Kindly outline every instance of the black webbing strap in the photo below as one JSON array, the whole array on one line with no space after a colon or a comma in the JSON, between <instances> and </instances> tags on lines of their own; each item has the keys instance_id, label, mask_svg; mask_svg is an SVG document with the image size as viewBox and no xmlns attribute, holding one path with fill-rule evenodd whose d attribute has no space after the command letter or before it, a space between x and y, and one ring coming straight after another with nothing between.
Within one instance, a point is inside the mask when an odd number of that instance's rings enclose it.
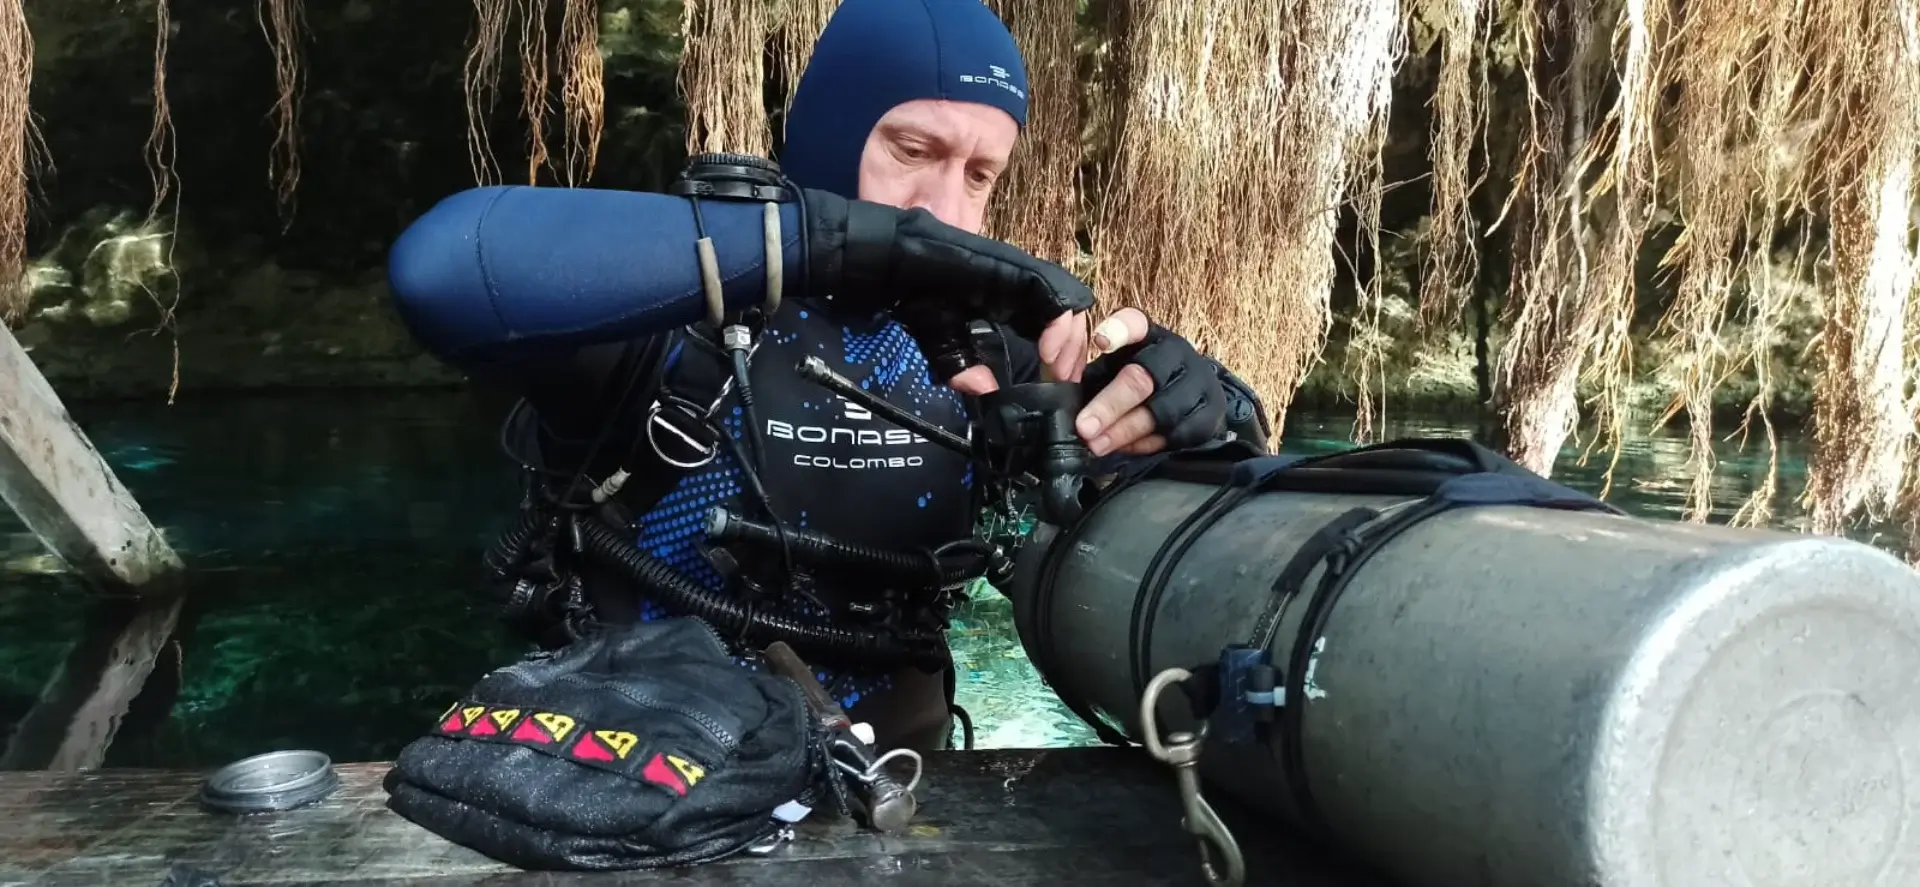
<instances>
[{"instance_id":1,"label":"black webbing strap","mask_svg":"<svg viewBox=\"0 0 1920 887\"><path fill-rule=\"evenodd\" d=\"M1119 494L1150 475L1153 469L1169 458L1169 454L1159 454L1127 465L1074 523L1061 528L1043 556L1039 580L1016 604L1024 613L1019 621L1032 627L1033 635L1027 649L1029 661L1042 679L1055 688L1056 694L1069 709L1092 729L1103 743L1120 747L1131 744L1129 739L1106 720L1095 715L1081 700L1081 695L1070 688L1062 692L1053 643L1052 618L1054 607L1054 588L1063 563L1077 547L1083 531L1108 504L1118 498Z\"/></svg>"},{"instance_id":2,"label":"black webbing strap","mask_svg":"<svg viewBox=\"0 0 1920 887\"><path fill-rule=\"evenodd\" d=\"M1461 474L1442 481L1426 497L1384 510L1362 507L1344 513L1320 529L1294 555L1270 588L1269 599L1245 648L1263 652L1270 650L1287 608L1298 597L1314 568L1325 565L1306 600L1300 623L1279 676L1281 692L1274 702L1278 709L1280 766L1298 811L1310 829L1327 831L1306 775L1302 740L1307 681L1332 612L1362 566L1407 531L1438 514L1475 505L1517 505L1566 510L1587 510L1621 514L1620 509L1527 472L1499 470Z\"/></svg>"}]
</instances>

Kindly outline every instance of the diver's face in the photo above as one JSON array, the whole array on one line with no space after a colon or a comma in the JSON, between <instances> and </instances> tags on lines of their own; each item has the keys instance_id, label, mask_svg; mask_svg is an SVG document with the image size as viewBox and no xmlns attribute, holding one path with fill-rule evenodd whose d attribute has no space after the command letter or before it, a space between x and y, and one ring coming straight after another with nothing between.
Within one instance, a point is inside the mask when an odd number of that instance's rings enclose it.
<instances>
[{"instance_id":1,"label":"diver's face","mask_svg":"<svg viewBox=\"0 0 1920 887\"><path fill-rule=\"evenodd\" d=\"M1008 163L1020 131L1014 119L999 108L968 102L922 99L895 106L875 125L864 147L859 170L858 199L907 209L924 208L940 221L972 233L980 233L989 196Z\"/></svg>"}]
</instances>

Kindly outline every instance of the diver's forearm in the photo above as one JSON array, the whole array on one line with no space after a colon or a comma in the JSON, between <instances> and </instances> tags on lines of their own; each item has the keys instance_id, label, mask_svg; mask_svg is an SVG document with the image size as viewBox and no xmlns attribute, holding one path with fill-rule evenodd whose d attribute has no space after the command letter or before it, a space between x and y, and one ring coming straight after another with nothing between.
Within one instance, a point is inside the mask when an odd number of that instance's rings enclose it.
<instances>
[{"instance_id":1,"label":"diver's forearm","mask_svg":"<svg viewBox=\"0 0 1920 887\"><path fill-rule=\"evenodd\" d=\"M455 366L491 365L507 354L566 354L570 348L656 334L699 320L705 313L692 204L679 196L626 191L498 186L471 189L446 198L406 229L389 256L389 280L401 318L426 350ZM749 307L765 298L764 204L708 200L700 202L700 214L713 246L728 309ZM803 238L797 203L780 206L783 274L791 290L799 290Z\"/></svg>"},{"instance_id":2,"label":"diver's forearm","mask_svg":"<svg viewBox=\"0 0 1920 887\"><path fill-rule=\"evenodd\" d=\"M525 364L533 351L560 355L580 346L647 336L693 322L709 313L698 255L695 204L682 196L606 190L484 186L446 198L402 234L389 256L389 279L402 319L428 352L470 372ZM923 209L904 210L810 190L778 206L782 297L812 295L853 311L893 314L922 344L942 381L974 361L966 323L974 318L998 322L1032 337L1062 313L1090 309L1093 294L1066 270L1001 243L942 224ZM767 289L766 206L759 201L707 198L698 201L699 215L714 250L726 314L764 302ZM900 293L918 294L911 303L901 303Z\"/></svg>"}]
</instances>

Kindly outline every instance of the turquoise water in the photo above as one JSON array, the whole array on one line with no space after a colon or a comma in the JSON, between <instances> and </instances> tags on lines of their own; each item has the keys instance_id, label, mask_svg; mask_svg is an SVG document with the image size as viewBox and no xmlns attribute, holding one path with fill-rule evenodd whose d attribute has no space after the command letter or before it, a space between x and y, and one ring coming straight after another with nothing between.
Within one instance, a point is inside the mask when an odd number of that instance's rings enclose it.
<instances>
[{"instance_id":1,"label":"turquoise water","mask_svg":"<svg viewBox=\"0 0 1920 887\"><path fill-rule=\"evenodd\" d=\"M479 574L479 554L506 522L517 496L512 470L495 445L501 406L459 393L327 395L190 402L180 405L82 404L73 411L122 478L192 566L192 603L107 757L108 766L207 766L277 747L312 746L342 760L388 759L483 672L522 651L468 595ZM10 515L0 511L0 723L8 729L26 713L89 623L112 610L70 583ZM955 644L962 670L961 703L973 713L982 747L1091 745L1093 736L1039 683L1016 641L1006 601L988 591L957 615ZM1641 515L1678 518L1684 488L1676 478L1687 457L1684 438L1659 436L1631 440L1620 462L1612 501ZM1722 522L1753 488L1767 463L1764 448L1744 453L1726 444L1714 490ZM1307 415L1289 422L1286 452L1313 452L1346 447L1351 417ZM1782 449L1778 525L1796 526L1800 515L1788 500L1804 483L1804 445L1789 440ZM1443 421L1409 419L1393 423L1388 436L1475 434L1475 429ZM1563 459L1557 479L1596 492L1604 465L1580 466Z\"/></svg>"}]
</instances>

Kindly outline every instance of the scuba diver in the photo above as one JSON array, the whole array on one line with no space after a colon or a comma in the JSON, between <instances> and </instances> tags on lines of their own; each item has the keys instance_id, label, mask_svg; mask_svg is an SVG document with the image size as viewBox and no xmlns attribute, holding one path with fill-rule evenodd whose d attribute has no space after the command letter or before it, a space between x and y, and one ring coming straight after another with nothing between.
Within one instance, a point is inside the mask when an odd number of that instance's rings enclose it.
<instances>
[{"instance_id":1,"label":"scuba diver","mask_svg":"<svg viewBox=\"0 0 1920 887\"><path fill-rule=\"evenodd\" d=\"M390 279L401 316L428 351L481 383L501 386L523 398L502 429L502 442L531 478L519 520L487 557L492 583L508 617L545 648L561 646L597 625L717 613L794 637L824 638L807 657L823 685L853 720L871 725L881 748L943 749L952 741L955 677L943 630L957 583L914 585L872 568L960 557L982 506L976 462L807 379L797 366L810 357L897 410L963 438L970 432L970 401L999 388L1051 378L1083 382L1091 396L1075 427L1096 457L1195 447L1234 437L1265 445L1267 417L1249 388L1183 339L1127 308L1088 333L1084 302L1026 295L1086 288L1061 269L979 235L989 200L1026 123L1028 81L1013 37L981 0L846 0L825 27L794 97L778 166L732 154L706 160L738 179L767 172L772 183L742 186L755 195L793 189L813 284L822 268L838 273L841 288L799 287L764 317L754 345L659 319L631 293L585 298L587 276L613 267L693 254L688 243L626 243L560 268L558 254L586 249L555 234L613 198L587 189L476 189L448 198L404 232L390 255ZM965 291L1020 292L1025 328L969 317L976 359L963 367L929 359L926 337L888 308ZM517 260L483 257L472 273L480 228L504 192L585 208L515 223L528 239L557 238L552 248L518 244ZM888 662L827 639L918 631L920 655ZM719 230L724 204L703 199L691 218L696 231ZM567 495L593 503L592 519L557 520ZM757 210L751 244L711 241L717 251L760 250ZM673 194L713 194L727 183L701 189L684 177ZM742 666L764 668L750 648L734 646ZM853 299L870 287L887 298Z\"/></svg>"}]
</instances>

